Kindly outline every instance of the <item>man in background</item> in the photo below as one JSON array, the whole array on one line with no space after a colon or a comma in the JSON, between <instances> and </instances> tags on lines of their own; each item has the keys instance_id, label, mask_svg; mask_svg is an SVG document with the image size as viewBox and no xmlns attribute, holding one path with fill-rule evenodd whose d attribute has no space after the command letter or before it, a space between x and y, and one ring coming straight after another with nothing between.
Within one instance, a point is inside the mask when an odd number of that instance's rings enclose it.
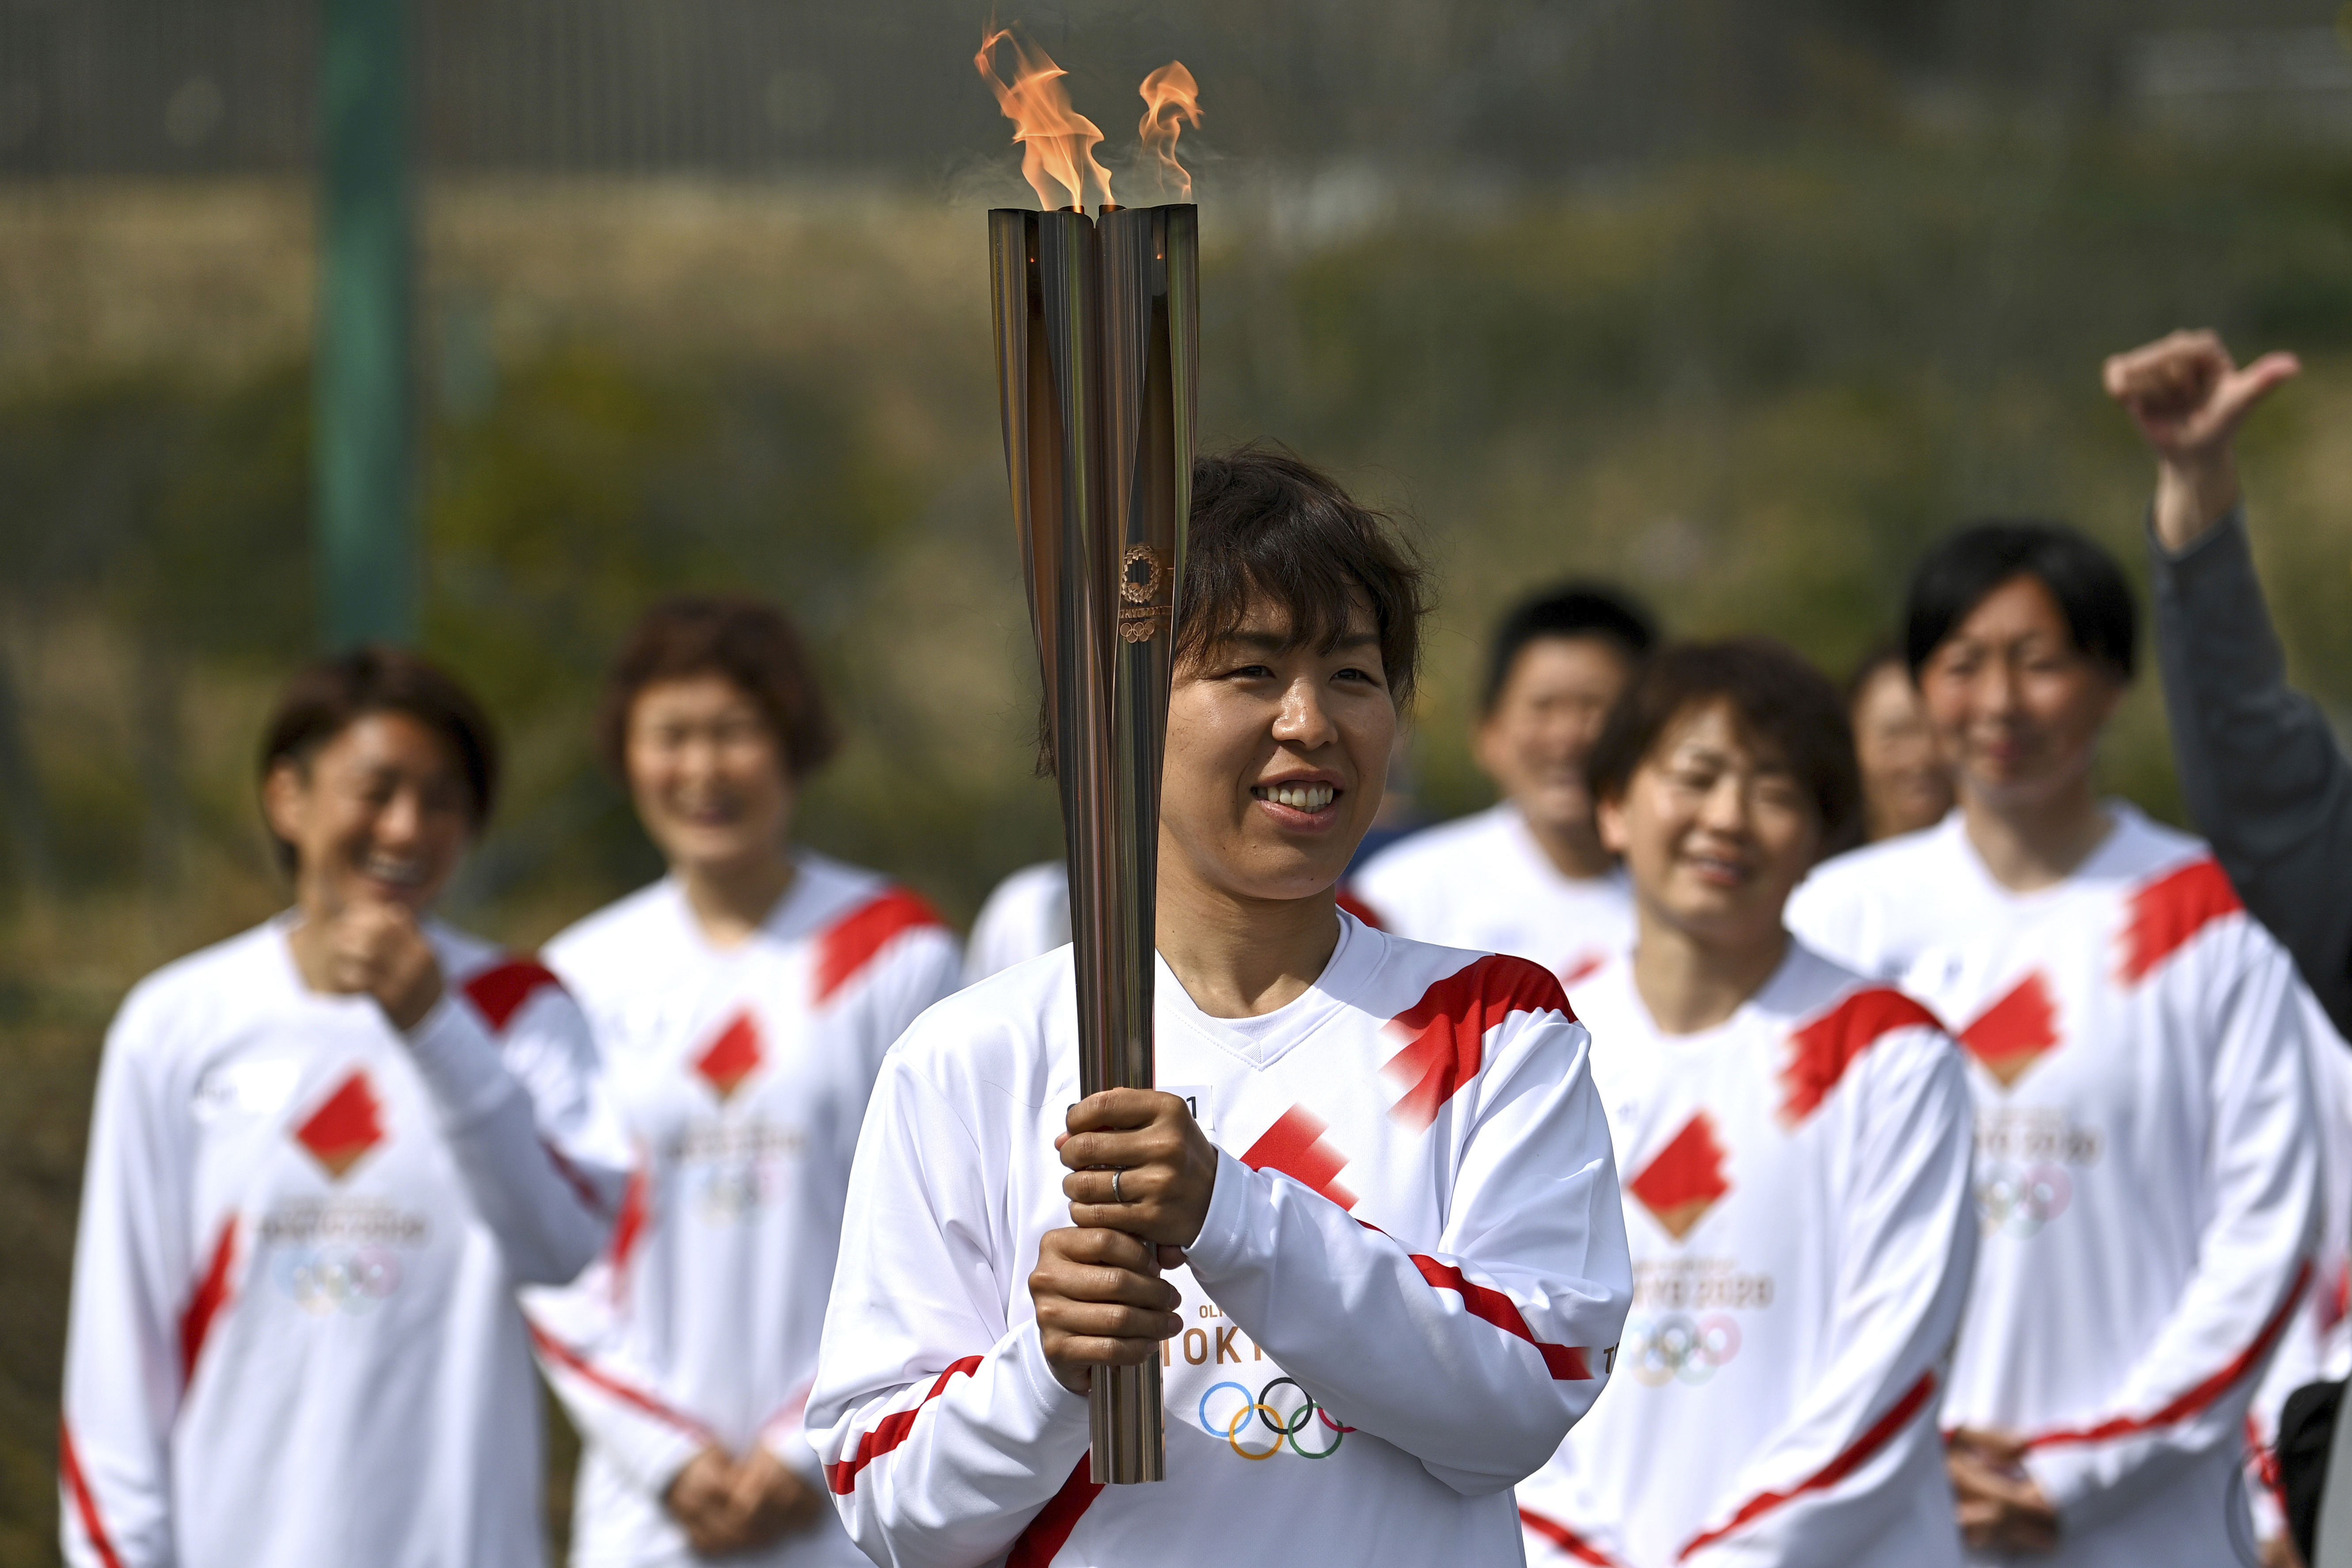
<instances>
[{"instance_id":1,"label":"man in background","mask_svg":"<svg viewBox=\"0 0 2352 1568\"><path fill-rule=\"evenodd\" d=\"M1504 798L1486 811L1413 835L1370 858L1354 879L1353 890L1389 930L1423 942L1515 954L1546 965L1570 984L1631 944L1633 914L1625 879L1598 834L1584 768L1603 721L1655 642L1654 622L1645 610L1617 589L1588 582L1549 589L1516 607L1496 632L1474 748L1475 759Z\"/></svg>"}]
</instances>

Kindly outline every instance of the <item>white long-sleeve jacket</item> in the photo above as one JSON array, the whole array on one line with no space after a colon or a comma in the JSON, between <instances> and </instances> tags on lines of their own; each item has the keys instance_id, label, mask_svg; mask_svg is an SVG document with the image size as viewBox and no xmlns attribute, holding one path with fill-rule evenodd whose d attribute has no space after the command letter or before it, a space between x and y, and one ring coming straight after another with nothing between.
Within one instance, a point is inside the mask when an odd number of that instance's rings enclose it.
<instances>
[{"instance_id":1,"label":"white long-sleeve jacket","mask_svg":"<svg viewBox=\"0 0 2352 1568\"><path fill-rule=\"evenodd\" d=\"M1977 1109L1978 1200L1983 1239L1943 1418L1950 1426L2009 1430L2028 1439L2027 1469L2060 1512L2063 1539L2053 1567L2202 1568L2249 1548L2242 1457L2249 1401L2309 1279L2321 1207L2320 1152L2293 970L2274 942L2248 917L2203 846L2115 804L2115 830L2072 878L2030 895L2010 894L1983 869L1956 812L1938 826L1829 862L1792 900L1790 922L1809 941L1867 971L1896 975L1950 1026L1967 1055Z\"/></svg>"},{"instance_id":2,"label":"white long-sleeve jacket","mask_svg":"<svg viewBox=\"0 0 2352 1568\"><path fill-rule=\"evenodd\" d=\"M1521 1554L1510 1487L1542 1464L1603 1386L1631 1288L1607 1125L1587 1073L1587 1040L1549 974L1530 963L1407 942L1343 916L1339 948L1307 994L1262 1018L1213 1019L1159 966L1156 1013L1159 1086L1186 1098L1222 1155L1206 1223L1175 1283L1186 1328L1166 1345L1167 1481L1097 1488L1087 1472L1087 1403L1057 1383L1044 1358L1027 1284L1045 1232L1069 1225L1054 1141L1079 1092L1071 958L1066 949L1000 974L928 1011L887 1061L860 1143L809 1426L849 1531L877 1563L909 1565L1199 1564L1243 1542L1310 1542L1316 1556L1359 1564L1517 1563Z\"/></svg>"},{"instance_id":3,"label":"white long-sleeve jacket","mask_svg":"<svg viewBox=\"0 0 2352 1568\"><path fill-rule=\"evenodd\" d=\"M878 877L803 851L793 888L748 942L720 952L702 937L677 886L666 879L579 923L549 944L545 956L584 1005L604 1049L614 1090L640 1160L613 1248L572 1286L527 1294L542 1364L585 1441L572 1539L574 1564L636 1568L697 1562L661 1500L682 1466L709 1443L739 1456L758 1444L820 1488L823 1475L801 1427L832 1279L857 1130L885 1052L920 1011L955 987L959 951L952 936L922 900ZM866 1563L827 1510L815 1528L731 1562L786 1568Z\"/></svg>"},{"instance_id":4,"label":"white long-sleeve jacket","mask_svg":"<svg viewBox=\"0 0 2352 1568\"><path fill-rule=\"evenodd\" d=\"M446 997L404 1038L371 998L316 995L299 978L282 918L168 966L135 987L111 1027L101 1068L82 1200L65 1377L60 1456L63 1549L75 1568L318 1568L319 1564L534 1563L541 1558L539 1403L516 1286L573 1278L604 1244L624 1188L626 1145L603 1091L585 1020L550 973L436 924L426 928L446 975Z\"/></svg>"},{"instance_id":5,"label":"white long-sleeve jacket","mask_svg":"<svg viewBox=\"0 0 2352 1568\"><path fill-rule=\"evenodd\" d=\"M1549 1466L1517 1489L1530 1561L1663 1568L1676 1563L1919 1568L1961 1562L1936 1416L1977 1241L1969 1184L1971 1109L1959 1054L1925 1007L1794 945L1776 974L1726 1023L1691 1037L1661 1034L1619 960L1580 985L1578 1008L1593 1035L1593 1074L1610 1117L1623 1185L1636 1291L1612 1385Z\"/></svg>"},{"instance_id":6,"label":"white long-sleeve jacket","mask_svg":"<svg viewBox=\"0 0 2352 1568\"><path fill-rule=\"evenodd\" d=\"M1421 941L1522 956L1551 969L1572 993L1583 977L1632 947L1635 921L1629 881L1621 869L1592 879L1562 876L1538 844L1518 807L1507 801L1482 812L1412 833L1370 858L1350 879L1349 889L1389 931Z\"/></svg>"}]
</instances>

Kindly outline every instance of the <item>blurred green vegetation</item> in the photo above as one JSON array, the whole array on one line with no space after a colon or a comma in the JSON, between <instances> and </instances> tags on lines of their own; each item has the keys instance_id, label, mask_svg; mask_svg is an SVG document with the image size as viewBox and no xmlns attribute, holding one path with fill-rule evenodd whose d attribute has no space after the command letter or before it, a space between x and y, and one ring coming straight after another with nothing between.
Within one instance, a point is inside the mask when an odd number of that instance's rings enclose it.
<instances>
[{"instance_id":1,"label":"blurred green vegetation","mask_svg":"<svg viewBox=\"0 0 2352 1568\"><path fill-rule=\"evenodd\" d=\"M1571 571L1622 578L1685 634L1766 629L1838 670L1884 634L1920 543L1968 516L2038 514L2074 521L2140 564L2147 459L2096 385L2100 357L2180 325L2217 325L2241 352L2294 347L2312 370L2257 419L2245 456L2259 547L2298 679L2339 706L2352 687L2352 160L2045 139L1942 142L1889 136L1665 165L1492 208L1407 205L1313 244L1213 219L1203 291L1203 425L1213 441L1281 439L1404 517L1443 579L1415 754L1421 804L1442 816L1486 799L1464 743L1486 626L1511 598ZM484 337L452 289L430 379L426 645L480 687L509 733L513 789L457 900L458 919L530 943L656 868L585 740L603 659L625 624L660 592L719 584L776 595L805 623L849 724L850 744L803 805L808 842L901 876L965 919L998 875L1055 847L1054 803L1027 764L1035 680L1003 494L977 214L856 220L842 245L780 246L680 304L593 300L537 336ZM250 804L251 743L274 680L311 647L306 371L289 362L229 376L153 370L20 386L0 398L0 875L13 893L0 979L0 1565L49 1560L55 1390L82 1119L103 1020L138 971L258 917L278 899ZM2105 765L2110 786L2171 817L2179 811L2151 672L2116 728ZM793 331L687 341L665 323L803 300ZM824 303L848 270L876 281L851 305Z\"/></svg>"}]
</instances>

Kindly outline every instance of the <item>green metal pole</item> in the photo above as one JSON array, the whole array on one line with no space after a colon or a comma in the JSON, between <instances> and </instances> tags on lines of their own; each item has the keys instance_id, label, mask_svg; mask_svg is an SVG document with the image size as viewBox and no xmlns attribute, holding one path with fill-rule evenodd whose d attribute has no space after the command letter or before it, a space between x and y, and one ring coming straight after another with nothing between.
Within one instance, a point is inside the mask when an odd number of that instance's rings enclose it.
<instances>
[{"instance_id":1,"label":"green metal pole","mask_svg":"<svg viewBox=\"0 0 2352 1568\"><path fill-rule=\"evenodd\" d=\"M329 647L341 649L363 641L411 642L415 637L419 566L415 519L411 374L411 212L408 185L408 8L405 0L321 0L324 46L321 102L322 177L319 212L319 282L315 388L315 494L322 630Z\"/></svg>"}]
</instances>

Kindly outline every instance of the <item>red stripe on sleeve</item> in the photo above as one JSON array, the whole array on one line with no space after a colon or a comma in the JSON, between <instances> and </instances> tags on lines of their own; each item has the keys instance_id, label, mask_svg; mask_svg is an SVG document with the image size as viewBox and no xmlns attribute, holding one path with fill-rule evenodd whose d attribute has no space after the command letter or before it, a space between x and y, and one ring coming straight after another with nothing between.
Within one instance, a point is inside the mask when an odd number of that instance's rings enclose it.
<instances>
[{"instance_id":1,"label":"red stripe on sleeve","mask_svg":"<svg viewBox=\"0 0 2352 1568\"><path fill-rule=\"evenodd\" d=\"M1748 1500L1723 1526L1697 1536L1682 1549L1676 1559L1682 1561L1776 1509L1805 1494L1832 1488L1858 1469L1927 1405L1937 1387L1936 1373L1930 1369L1885 1414L1848 1447L1816 1472L1785 1492L1765 1492Z\"/></svg>"},{"instance_id":2,"label":"red stripe on sleeve","mask_svg":"<svg viewBox=\"0 0 2352 1568\"><path fill-rule=\"evenodd\" d=\"M2188 864L2138 889L2130 899L2127 922L2121 938L2123 951L2118 966L2119 980L2127 984L2138 982L2214 921L2240 911L2243 906L2219 864L2210 857Z\"/></svg>"},{"instance_id":3,"label":"red stripe on sleeve","mask_svg":"<svg viewBox=\"0 0 2352 1568\"><path fill-rule=\"evenodd\" d=\"M79 1464L68 1425L61 1416L59 1429L59 1471L88 1539L106 1568L122 1568L121 1561L106 1531L94 1497Z\"/></svg>"},{"instance_id":4,"label":"red stripe on sleeve","mask_svg":"<svg viewBox=\"0 0 2352 1568\"><path fill-rule=\"evenodd\" d=\"M819 937L815 973L815 1001L824 1003L864 968L893 939L909 930L943 927L945 923L925 900L908 890L893 887L845 916Z\"/></svg>"},{"instance_id":5,"label":"red stripe on sleeve","mask_svg":"<svg viewBox=\"0 0 2352 1568\"><path fill-rule=\"evenodd\" d=\"M1524 1528L1544 1538L1579 1562L1595 1565L1599 1568L1622 1568L1617 1561L1586 1541L1565 1524L1521 1505L1518 1510L1518 1517Z\"/></svg>"},{"instance_id":6,"label":"red stripe on sleeve","mask_svg":"<svg viewBox=\"0 0 2352 1568\"><path fill-rule=\"evenodd\" d=\"M1323 1136L1328 1125L1302 1106L1293 1105L1239 1157L1252 1170L1275 1171L1287 1175L1344 1209L1352 1209L1358 1199L1351 1191L1333 1179L1349 1160Z\"/></svg>"},{"instance_id":7,"label":"red stripe on sleeve","mask_svg":"<svg viewBox=\"0 0 2352 1568\"><path fill-rule=\"evenodd\" d=\"M510 959L484 969L463 983L461 989L483 1017L493 1034L502 1033L516 1013L541 989L551 986L561 990L561 984L551 972L533 960Z\"/></svg>"},{"instance_id":8,"label":"red stripe on sleeve","mask_svg":"<svg viewBox=\"0 0 2352 1568\"><path fill-rule=\"evenodd\" d=\"M1420 1254L1408 1255L1425 1280L1433 1287L1459 1293L1469 1314L1526 1342L1537 1350L1554 1381L1589 1381L1592 1377L1585 1349L1554 1344L1538 1340L1511 1299L1505 1293L1471 1280L1457 1268Z\"/></svg>"},{"instance_id":9,"label":"red stripe on sleeve","mask_svg":"<svg viewBox=\"0 0 2352 1568\"><path fill-rule=\"evenodd\" d=\"M1425 1131L1433 1123L1444 1105L1476 1075L1482 1064L1484 1036L1515 1012L1554 1010L1571 1021L1575 1018L1558 978L1543 967L1517 957L1489 954L1433 984L1414 1005L1390 1021L1389 1029L1407 1039L1403 1048L1381 1067L1381 1074L1404 1091L1391 1114L1409 1130Z\"/></svg>"},{"instance_id":10,"label":"red stripe on sleeve","mask_svg":"<svg viewBox=\"0 0 2352 1568\"><path fill-rule=\"evenodd\" d=\"M1874 986L1854 991L1832 1010L1791 1033L1790 1058L1779 1076L1783 1096L1780 1114L1784 1123L1792 1126L1804 1121L1817 1109L1855 1060L1888 1033L1911 1026L1941 1030L1940 1023L1924 1005L1895 989Z\"/></svg>"},{"instance_id":11,"label":"red stripe on sleeve","mask_svg":"<svg viewBox=\"0 0 2352 1568\"><path fill-rule=\"evenodd\" d=\"M601 1370L579 1352L526 1320L526 1325L534 1347L544 1356L619 1400L684 1432L708 1440L712 1436L708 1428L697 1419L676 1409L650 1394Z\"/></svg>"},{"instance_id":12,"label":"red stripe on sleeve","mask_svg":"<svg viewBox=\"0 0 2352 1568\"><path fill-rule=\"evenodd\" d=\"M590 1213L601 1217L612 1215L613 1211L593 1184L551 1141L541 1138L541 1146L558 1173Z\"/></svg>"},{"instance_id":13,"label":"red stripe on sleeve","mask_svg":"<svg viewBox=\"0 0 2352 1568\"><path fill-rule=\"evenodd\" d=\"M2130 1436L2183 1421L2207 1409L2256 1364L2279 1336L2300 1302L2313 1269L2307 1259L2301 1267L2284 1300L2250 1344L2224 1367L2153 1413L2142 1417L2116 1417L2086 1428L2054 1431L2029 1438L2026 1445L2029 1449L2099 1442Z\"/></svg>"},{"instance_id":14,"label":"red stripe on sleeve","mask_svg":"<svg viewBox=\"0 0 2352 1568\"><path fill-rule=\"evenodd\" d=\"M910 1435L920 1409L942 1394L954 1375L975 1373L984 1357L976 1354L959 1359L944 1370L917 1405L887 1415L862 1436L856 1449L849 1458L824 1467L828 1487L836 1495L848 1495L854 1490L856 1476L871 1463L902 1445Z\"/></svg>"},{"instance_id":15,"label":"red stripe on sleeve","mask_svg":"<svg viewBox=\"0 0 2352 1568\"><path fill-rule=\"evenodd\" d=\"M649 1223L649 1176L641 1163L631 1171L614 1223L609 1254L614 1272L625 1275Z\"/></svg>"},{"instance_id":16,"label":"red stripe on sleeve","mask_svg":"<svg viewBox=\"0 0 2352 1568\"><path fill-rule=\"evenodd\" d=\"M1091 1479L1090 1457L1082 1457L1060 1489L1038 1512L1013 1542L1006 1560L1006 1568L1046 1568L1066 1542L1080 1520L1105 1486Z\"/></svg>"},{"instance_id":17,"label":"red stripe on sleeve","mask_svg":"<svg viewBox=\"0 0 2352 1568\"><path fill-rule=\"evenodd\" d=\"M184 1389L191 1384L203 1348L214 1321L229 1300L237 1224L234 1214L222 1225L207 1268L182 1316L180 1332Z\"/></svg>"}]
</instances>

